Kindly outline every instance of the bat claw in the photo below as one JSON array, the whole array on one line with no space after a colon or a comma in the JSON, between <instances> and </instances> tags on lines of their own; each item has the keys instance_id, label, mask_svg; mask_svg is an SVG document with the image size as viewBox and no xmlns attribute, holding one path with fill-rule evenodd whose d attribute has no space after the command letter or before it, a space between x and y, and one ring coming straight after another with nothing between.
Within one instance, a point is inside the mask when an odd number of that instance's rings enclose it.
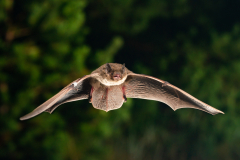
<instances>
[{"instance_id":1,"label":"bat claw","mask_svg":"<svg viewBox=\"0 0 240 160\"><path fill-rule=\"evenodd\" d=\"M169 82L165 81L162 85L162 87L164 87L168 85L169 84L171 84Z\"/></svg>"},{"instance_id":2,"label":"bat claw","mask_svg":"<svg viewBox=\"0 0 240 160\"><path fill-rule=\"evenodd\" d=\"M78 91L80 90L77 88L76 89L77 84L75 81L73 84L68 87L74 88L72 89Z\"/></svg>"}]
</instances>

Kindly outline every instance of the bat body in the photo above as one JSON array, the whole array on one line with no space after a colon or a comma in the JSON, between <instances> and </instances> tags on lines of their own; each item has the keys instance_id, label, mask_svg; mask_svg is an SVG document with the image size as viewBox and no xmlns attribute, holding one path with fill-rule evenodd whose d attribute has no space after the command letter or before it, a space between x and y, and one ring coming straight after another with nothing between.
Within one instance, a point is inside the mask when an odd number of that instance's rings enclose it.
<instances>
[{"instance_id":1,"label":"bat body","mask_svg":"<svg viewBox=\"0 0 240 160\"><path fill-rule=\"evenodd\" d=\"M123 103L127 101L127 98L136 98L160 101L170 106L174 110L182 108L191 108L198 109L204 111L213 115L220 113L224 114L223 112L214 108L195 98L189 94L165 81L146 75L136 74L127 69L125 65L114 63L108 63L101 66L90 74L76 80L71 83L54 96L44 103L28 114L20 118L20 120L25 120L33 117L43 112L47 112L51 113L60 105L64 103L85 99L88 99L90 103L92 103L93 107L97 109L103 110L107 112L111 110L117 109L121 107Z\"/></svg>"}]
</instances>

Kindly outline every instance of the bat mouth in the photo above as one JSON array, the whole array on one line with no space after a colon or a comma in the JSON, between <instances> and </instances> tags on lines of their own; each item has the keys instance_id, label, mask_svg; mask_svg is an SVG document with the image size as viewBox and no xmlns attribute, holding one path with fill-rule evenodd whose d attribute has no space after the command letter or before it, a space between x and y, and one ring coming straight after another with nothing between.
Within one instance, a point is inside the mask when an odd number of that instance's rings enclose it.
<instances>
[{"instance_id":1,"label":"bat mouth","mask_svg":"<svg viewBox=\"0 0 240 160\"><path fill-rule=\"evenodd\" d=\"M114 80L120 80L121 78L120 74L115 74L113 77Z\"/></svg>"}]
</instances>

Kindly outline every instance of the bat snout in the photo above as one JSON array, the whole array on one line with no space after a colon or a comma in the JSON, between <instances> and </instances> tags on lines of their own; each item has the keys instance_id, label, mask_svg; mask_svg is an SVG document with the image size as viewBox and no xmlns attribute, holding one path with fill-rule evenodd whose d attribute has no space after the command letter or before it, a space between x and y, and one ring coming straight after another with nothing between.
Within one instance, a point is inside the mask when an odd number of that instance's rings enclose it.
<instances>
[{"instance_id":1,"label":"bat snout","mask_svg":"<svg viewBox=\"0 0 240 160\"><path fill-rule=\"evenodd\" d=\"M120 80L121 79L121 75L118 73L117 73L113 75L113 79L116 80Z\"/></svg>"}]
</instances>

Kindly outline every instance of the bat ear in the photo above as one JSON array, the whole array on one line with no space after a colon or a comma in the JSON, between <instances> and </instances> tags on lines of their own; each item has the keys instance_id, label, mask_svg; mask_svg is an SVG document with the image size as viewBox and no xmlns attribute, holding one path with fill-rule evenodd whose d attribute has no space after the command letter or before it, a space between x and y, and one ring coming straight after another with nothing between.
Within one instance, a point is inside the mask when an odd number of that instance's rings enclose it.
<instances>
[{"instance_id":1,"label":"bat ear","mask_svg":"<svg viewBox=\"0 0 240 160\"><path fill-rule=\"evenodd\" d=\"M124 73L125 69L125 62L122 67L122 73Z\"/></svg>"},{"instance_id":2,"label":"bat ear","mask_svg":"<svg viewBox=\"0 0 240 160\"><path fill-rule=\"evenodd\" d=\"M109 64L108 62L106 65L106 73L110 73L111 71L112 70L110 65Z\"/></svg>"}]
</instances>

